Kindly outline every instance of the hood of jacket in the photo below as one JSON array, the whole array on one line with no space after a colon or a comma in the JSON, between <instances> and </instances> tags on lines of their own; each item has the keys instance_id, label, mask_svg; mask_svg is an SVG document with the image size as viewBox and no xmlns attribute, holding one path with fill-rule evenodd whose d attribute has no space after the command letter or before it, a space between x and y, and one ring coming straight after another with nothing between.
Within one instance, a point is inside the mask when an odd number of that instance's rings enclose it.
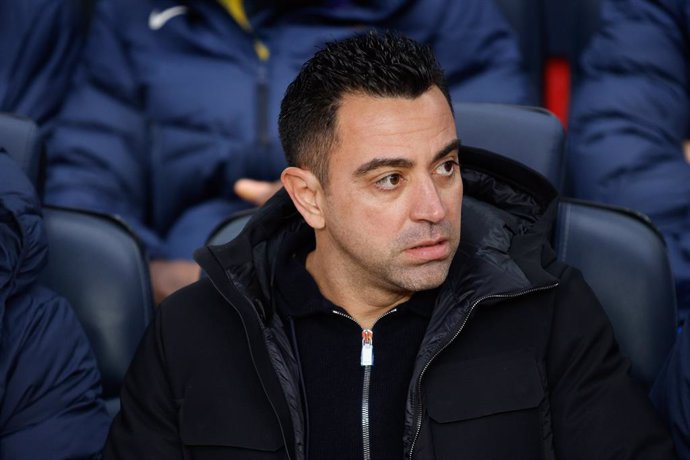
<instances>
[{"instance_id":1,"label":"hood of jacket","mask_svg":"<svg viewBox=\"0 0 690 460\"><path fill-rule=\"evenodd\" d=\"M4 150L0 150L0 323L4 314L8 300L19 294L34 282L46 262L47 254L47 245L39 200L33 187L16 162Z\"/></svg>"}]
</instances>

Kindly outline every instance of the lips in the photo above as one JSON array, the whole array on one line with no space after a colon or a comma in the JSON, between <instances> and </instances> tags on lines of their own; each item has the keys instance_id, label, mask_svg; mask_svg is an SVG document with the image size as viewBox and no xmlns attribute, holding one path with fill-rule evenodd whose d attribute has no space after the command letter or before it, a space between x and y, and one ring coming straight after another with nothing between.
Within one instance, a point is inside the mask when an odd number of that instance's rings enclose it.
<instances>
[{"instance_id":1,"label":"lips","mask_svg":"<svg viewBox=\"0 0 690 460\"><path fill-rule=\"evenodd\" d=\"M424 241L420 242L405 250L405 253L421 261L433 261L446 259L450 254L450 245L447 239L443 238L441 239Z\"/></svg>"}]
</instances>

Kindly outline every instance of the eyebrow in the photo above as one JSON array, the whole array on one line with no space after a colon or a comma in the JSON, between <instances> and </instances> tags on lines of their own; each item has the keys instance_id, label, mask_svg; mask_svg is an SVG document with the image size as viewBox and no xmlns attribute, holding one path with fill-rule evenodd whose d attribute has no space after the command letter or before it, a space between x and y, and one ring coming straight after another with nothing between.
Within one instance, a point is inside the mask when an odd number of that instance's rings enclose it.
<instances>
[{"instance_id":1,"label":"eyebrow","mask_svg":"<svg viewBox=\"0 0 690 460\"><path fill-rule=\"evenodd\" d=\"M414 166L414 162L403 158L375 158L370 161L362 165L355 171L354 176L359 177L365 175L371 171L381 168L387 167L398 168L410 168ZM454 139L439 151L433 158L432 163L438 161L452 152L459 149L461 143L459 139Z\"/></svg>"}]
</instances>

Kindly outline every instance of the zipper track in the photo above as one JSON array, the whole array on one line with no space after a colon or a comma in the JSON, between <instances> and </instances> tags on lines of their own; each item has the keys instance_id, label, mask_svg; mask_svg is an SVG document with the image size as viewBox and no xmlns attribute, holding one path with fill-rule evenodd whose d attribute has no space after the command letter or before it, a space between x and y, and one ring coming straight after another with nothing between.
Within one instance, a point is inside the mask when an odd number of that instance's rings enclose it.
<instances>
[{"instance_id":1,"label":"zipper track","mask_svg":"<svg viewBox=\"0 0 690 460\"><path fill-rule=\"evenodd\" d=\"M372 366L370 365L364 367L364 376L362 396L362 416L363 450L363 460L370 460L371 458L370 436L369 413L369 398L370 388L371 370Z\"/></svg>"},{"instance_id":2,"label":"zipper track","mask_svg":"<svg viewBox=\"0 0 690 460\"><path fill-rule=\"evenodd\" d=\"M370 434L369 413L369 402L370 390L371 370L374 365L365 365L364 370L363 385L361 406L362 422L363 460L371 460ZM354 322L364 331L365 329L351 316L337 310L332 310L333 313L348 319ZM393 308L376 319L370 328L366 329L371 331L377 322L384 317L397 311L397 308Z\"/></svg>"},{"instance_id":3,"label":"zipper track","mask_svg":"<svg viewBox=\"0 0 690 460\"><path fill-rule=\"evenodd\" d=\"M365 330L353 317L346 313L344 313L338 310L332 310L332 313L341 316L350 320L356 323L360 328L360 329ZM377 318L374 322L369 330L372 330L376 323L383 318L393 313L397 312L397 308L393 308Z\"/></svg>"},{"instance_id":4,"label":"zipper track","mask_svg":"<svg viewBox=\"0 0 690 460\"><path fill-rule=\"evenodd\" d=\"M417 417L415 434L410 448L409 459L413 459L415 445L421 430L422 418L421 389L422 379L428 368L435 358L449 346L457 338L464 328L476 306L480 303L488 299L500 299L515 298L532 293L551 289L557 287L559 283L556 282L550 285L534 288L511 294L497 294L487 295L477 300L472 304L468 313L458 329L448 342L445 343L427 362L421 372L417 382L417 397L419 400L416 407Z\"/></svg>"}]
</instances>

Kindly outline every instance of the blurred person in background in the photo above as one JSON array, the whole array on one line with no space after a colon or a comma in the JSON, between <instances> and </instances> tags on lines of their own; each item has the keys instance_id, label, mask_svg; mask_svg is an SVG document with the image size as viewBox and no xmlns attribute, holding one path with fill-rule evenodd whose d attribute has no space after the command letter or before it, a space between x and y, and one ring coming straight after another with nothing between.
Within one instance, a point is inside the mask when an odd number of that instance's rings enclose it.
<instances>
[{"instance_id":1,"label":"blurred person in background","mask_svg":"<svg viewBox=\"0 0 690 460\"><path fill-rule=\"evenodd\" d=\"M10 460L58 460L99 458L110 423L110 418L100 397L100 376L88 339L69 304L55 293L37 284L38 277L47 257L47 245L38 199L29 181L14 161L4 150L0 150L0 458Z\"/></svg>"},{"instance_id":2,"label":"blurred person in background","mask_svg":"<svg viewBox=\"0 0 690 460\"><path fill-rule=\"evenodd\" d=\"M44 134L49 130L51 121L59 110L84 44L90 12L89 0L0 0L0 111L14 113L33 119L40 127Z\"/></svg>"},{"instance_id":3,"label":"blurred person in background","mask_svg":"<svg viewBox=\"0 0 690 460\"><path fill-rule=\"evenodd\" d=\"M686 317L690 311L690 157L684 147L690 128L690 2L683 0L608 0L603 3L601 28L582 58L582 77L574 95L569 136L568 173L574 195L581 198L610 203L633 209L648 215L664 235L675 279L679 310L682 317Z\"/></svg>"},{"instance_id":4,"label":"blurred person in background","mask_svg":"<svg viewBox=\"0 0 690 460\"><path fill-rule=\"evenodd\" d=\"M283 91L309 56L327 40L341 39L370 28L395 29L432 46L446 72L453 100L513 103L530 103L515 38L493 3L485 0L382 0L365 2L342 0L261 1L223 0L173 1L163 0L100 0L97 5L84 58L48 149L46 202L118 214L132 226L148 247L154 291L157 300L198 278L200 269L192 260L192 251L203 244L214 227L234 211L263 203L279 186L277 181L285 163L277 132L277 116Z\"/></svg>"},{"instance_id":5,"label":"blurred person in background","mask_svg":"<svg viewBox=\"0 0 690 460\"><path fill-rule=\"evenodd\" d=\"M582 59L583 78L575 94L571 119L568 169L574 194L579 197L616 204L640 211L649 216L664 235L675 280L680 318L685 324L670 355L651 392L652 400L669 425L680 458L690 459L690 333L688 319L690 307L690 157L687 140L690 127L690 2L682 0L608 0L603 3L602 27Z\"/></svg>"}]
</instances>

